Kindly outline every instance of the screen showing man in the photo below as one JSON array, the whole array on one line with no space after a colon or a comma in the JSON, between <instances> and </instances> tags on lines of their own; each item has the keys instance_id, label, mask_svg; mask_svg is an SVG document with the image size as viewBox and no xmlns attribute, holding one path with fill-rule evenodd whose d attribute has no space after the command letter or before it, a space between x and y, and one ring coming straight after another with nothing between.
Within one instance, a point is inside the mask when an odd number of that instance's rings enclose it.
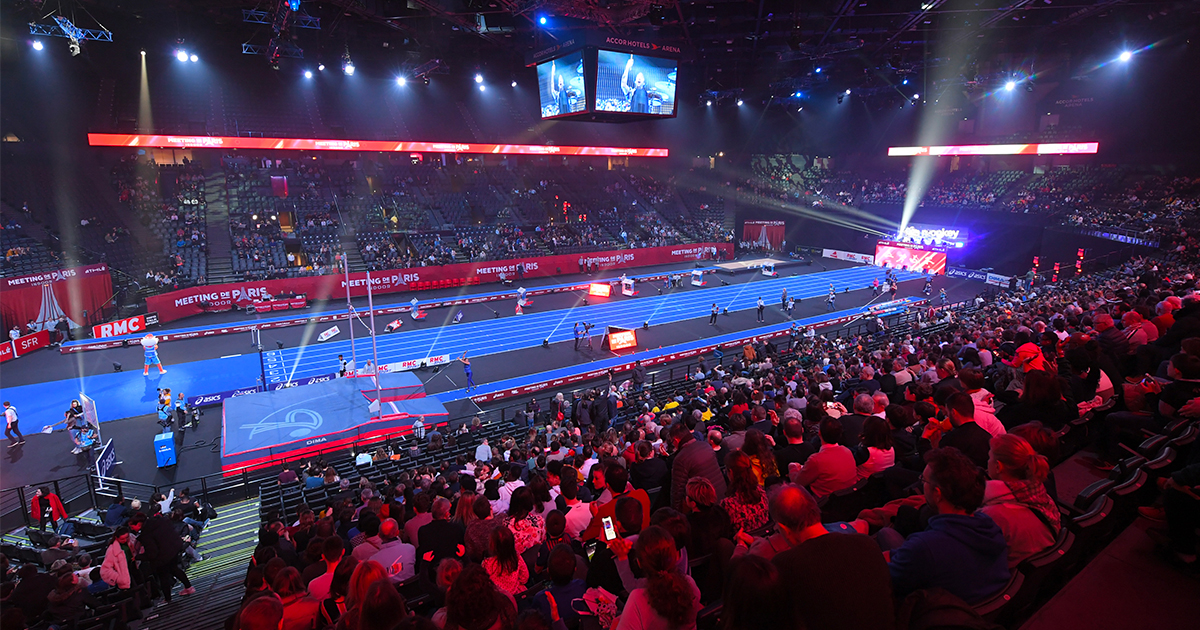
<instances>
[{"instance_id":1,"label":"screen showing man","mask_svg":"<svg viewBox=\"0 0 1200 630\"><path fill-rule=\"evenodd\" d=\"M884 266L894 269L902 269L920 273L931 273L937 275L943 275L946 269L947 261L947 255L944 248L929 247L913 244L882 240L877 243L874 263L878 266Z\"/></svg>"},{"instance_id":2,"label":"screen showing man","mask_svg":"<svg viewBox=\"0 0 1200 630\"><path fill-rule=\"evenodd\" d=\"M677 69L677 61L639 55L600 50L598 56L596 109L600 111L669 116L675 115L675 96Z\"/></svg>"},{"instance_id":3,"label":"screen showing man","mask_svg":"<svg viewBox=\"0 0 1200 630\"><path fill-rule=\"evenodd\" d=\"M546 119L581 112L586 109L587 101L583 69L583 55L581 51L566 55L551 61L542 63L537 66L541 112L541 118Z\"/></svg>"}]
</instances>

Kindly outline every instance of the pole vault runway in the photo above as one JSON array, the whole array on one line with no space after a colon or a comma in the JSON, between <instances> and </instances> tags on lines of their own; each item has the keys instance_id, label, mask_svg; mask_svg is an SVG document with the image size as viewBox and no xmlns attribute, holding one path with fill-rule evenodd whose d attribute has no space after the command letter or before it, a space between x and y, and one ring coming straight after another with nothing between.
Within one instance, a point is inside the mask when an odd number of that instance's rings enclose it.
<instances>
[{"instance_id":1,"label":"pole vault runway","mask_svg":"<svg viewBox=\"0 0 1200 630\"><path fill-rule=\"evenodd\" d=\"M880 267L862 266L832 271L771 279L760 275L761 280L701 290L677 290L660 296L648 295L655 287L647 282L639 285L640 297L628 298L615 293L611 298L589 298L589 305L546 312L529 312L519 317L508 315L501 318L453 325L449 323L453 311L443 312L447 325L429 329L378 335L376 339L380 364L448 354L458 356L465 351L470 358L542 345L543 339L553 343L572 340L574 322L585 321L594 325L592 344L598 343L605 326L640 328L644 322L654 326L707 316L713 303L723 310L736 311L754 309L760 296L768 308L778 308L782 290L786 288L790 297L825 301L831 282L840 297L845 289L857 290L869 287L876 276L882 281L884 273ZM272 384L338 372L338 354L350 361L352 353L350 342L346 340L264 352L264 359L267 383ZM359 324L354 344L360 368L371 357L371 341ZM920 274L902 271L896 274L901 281L921 278ZM496 303L500 308L511 309L516 301ZM712 276L708 276L709 284L718 281Z\"/></svg>"}]
</instances>

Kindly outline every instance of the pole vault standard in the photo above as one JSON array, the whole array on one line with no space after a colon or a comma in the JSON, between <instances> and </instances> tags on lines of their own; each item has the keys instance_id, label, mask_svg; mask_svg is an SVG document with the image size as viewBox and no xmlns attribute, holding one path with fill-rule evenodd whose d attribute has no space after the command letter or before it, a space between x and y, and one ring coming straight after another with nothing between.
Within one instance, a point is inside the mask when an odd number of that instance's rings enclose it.
<instances>
[{"instance_id":1,"label":"pole vault standard","mask_svg":"<svg viewBox=\"0 0 1200 630\"><path fill-rule=\"evenodd\" d=\"M382 420L382 407L380 374L376 340L376 335L373 304L373 295L371 285L371 280L370 271L367 271L366 277L367 283L368 308L370 323L370 332L372 345L373 365L373 377L375 381L377 392L376 402L378 407L378 412L377 420Z\"/></svg>"},{"instance_id":2,"label":"pole vault standard","mask_svg":"<svg viewBox=\"0 0 1200 630\"><path fill-rule=\"evenodd\" d=\"M354 321L357 317L351 299L350 283L348 269L348 257L344 252L340 256L345 275L345 286L348 314L347 320L350 336L352 355L352 360L351 364L356 373L357 370L356 347L354 340Z\"/></svg>"}]
</instances>

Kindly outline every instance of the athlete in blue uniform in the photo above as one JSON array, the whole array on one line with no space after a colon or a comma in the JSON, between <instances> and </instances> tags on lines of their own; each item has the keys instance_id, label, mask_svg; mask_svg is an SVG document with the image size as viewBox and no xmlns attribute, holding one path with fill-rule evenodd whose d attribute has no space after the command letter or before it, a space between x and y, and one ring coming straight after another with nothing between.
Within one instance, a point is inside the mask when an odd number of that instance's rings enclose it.
<instances>
[{"instance_id":1,"label":"athlete in blue uniform","mask_svg":"<svg viewBox=\"0 0 1200 630\"><path fill-rule=\"evenodd\" d=\"M467 381L467 388L468 392L472 389L476 388L475 382L473 380L473 375L469 360L465 352L458 359L464 366L464 370Z\"/></svg>"}]
</instances>

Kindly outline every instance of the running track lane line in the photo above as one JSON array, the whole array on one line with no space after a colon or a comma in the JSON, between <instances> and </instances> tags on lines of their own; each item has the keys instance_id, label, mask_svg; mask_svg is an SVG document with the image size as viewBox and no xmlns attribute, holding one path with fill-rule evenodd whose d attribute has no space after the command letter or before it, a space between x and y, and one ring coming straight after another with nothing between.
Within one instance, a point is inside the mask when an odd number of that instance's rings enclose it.
<instances>
[{"instance_id":1,"label":"running track lane line","mask_svg":"<svg viewBox=\"0 0 1200 630\"><path fill-rule=\"evenodd\" d=\"M588 321L601 330L607 325L637 329L655 312L651 324L659 325L706 316L713 302L732 311L753 309L761 295L768 308L777 308L780 291L786 287L790 296L806 299L826 296L831 281L837 290L867 288L873 278L883 275L880 267L861 266L832 271L743 283L704 290L637 298L538 313L529 313L518 318L509 316L496 320L485 320L378 336L379 356L382 363L446 354L459 355L465 350L469 356L482 356L538 345L546 338L552 343L573 339L573 321ZM350 341L329 343L264 352L264 364L269 384L333 373L338 370L337 355L351 356ZM370 336L364 336L355 340L357 352L369 358L371 350ZM904 281L921 278L920 274L900 272L899 277ZM643 285L643 291L654 287ZM360 359L360 368L367 360Z\"/></svg>"}]
</instances>

